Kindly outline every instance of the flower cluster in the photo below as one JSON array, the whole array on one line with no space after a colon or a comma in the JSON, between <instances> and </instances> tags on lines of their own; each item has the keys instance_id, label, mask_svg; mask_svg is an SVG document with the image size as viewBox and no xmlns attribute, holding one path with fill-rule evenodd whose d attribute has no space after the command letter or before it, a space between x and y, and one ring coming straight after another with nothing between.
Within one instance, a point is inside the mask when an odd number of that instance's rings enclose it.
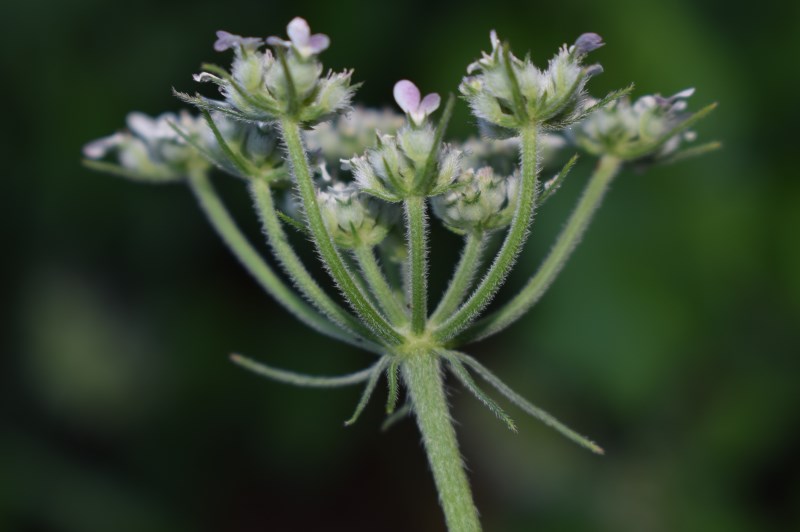
<instances>
[{"instance_id":1,"label":"flower cluster","mask_svg":"<svg viewBox=\"0 0 800 532\"><path fill-rule=\"evenodd\" d=\"M215 132L209 127L205 127L202 142L209 159L226 173L245 178L261 178L273 180L287 177L279 147L279 141L276 130L272 124L261 122L249 122L233 119L222 113L216 112L211 114L210 119L217 131ZM247 172L237 166L236 162L247 167ZM218 139L217 134L223 138Z\"/></svg>"},{"instance_id":2,"label":"flower cluster","mask_svg":"<svg viewBox=\"0 0 800 532\"><path fill-rule=\"evenodd\" d=\"M368 150L365 155L354 157L345 162L352 167L355 179L364 192L390 202L397 202L412 196L436 196L446 191L460 171L461 151L451 146L440 144L436 131L427 120L428 114L439 106L439 97L435 94L429 94L420 102L420 93L414 84L403 79L395 85L394 95L398 105L408 113L409 123L393 135L379 133L376 147Z\"/></svg>"},{"instance_id":3,"label":"flower cluster","mask_svg":"<svg viewBox=\"0 0 800 532\"><path fill-rule=\"evenodd\" d=\"M578 117L585 94L585 86L590 77L603 71L600 65L583 66L582 62L587 54L603 45L602 39L596 34L588 33L581 35L572 46L564 45L545 70L538 69L529 58L522 60L512 55L507 45L501 43L493 30L490 36L493 49L468 67L469 76L465 78L460 86L460 91L468 102L474 114L490 127L513 130L530 123L535 123L555 129L563 128Z\"/></svg>"},{"instance_id":4,"label":"flower cluster","mask_svg":"<svg viewBox=\"0 0 800 532\"><path fill-rule=\"evenodd\" d=\"M462 167L469 168L477 168L488 165L501 174L512 174L517 167L520 142L518 137L502 139L487 139L472 137L457 146L462 152ZM542 133L539 138L539 162L542 168L548 168L556 162L561 152L567 145L567 141L562 135Z\"/></svg>"},{"instance_id":5,"label":"flower cluster","mask_svg":"<svg viewBox=\"0 0 800 532\"><path fill-rule=\"evenodd\" d=\"M365 194L353 183L346 184L341 182L335 182L326 187L317 189L317 198L325 224L335 243L342 248L349 249L360 247L374 247L383 241L398 218L398 212L395 206L378 200Z\"/></svg>"},{"instance_id":6,"label":"flower cluster","mask_svg":"<svg viewBox=\"0 0 800 532\"><path fill-rule=\"evenodd\" d=\"M113 155L119 166L108 163L94 163L97 167L138 180L158 183L177 181L186 177L190 172L202 170L208 166L207 162L197 150L191 145L191 141L200 141L209 131L203 119L184 111L178 114L166 113L153 118L139 112L131 112L126 119L128 129L94 141L86 145L83 150L84 156L94 162ZM183 131L183 135L178 133L178 128ZM101 167L96 164L108 165Z\"/></svg>"},{"instance_id":7,"label":"flower cluster","mask_svg":"<svg viewBox=\"0 0 800 532\"><path fill-rule=\"evenodd\" d=\"M226 101L219 102L198 96L180 95L184 100L207 109L224 112L236 118L253 121L273 121L287 116L309 127L349 108L355 87L351 86L351 71L322 75L323 67L317 56L329 46L329 38L322 34L311 35L307 22L299 17L292 20L287 27L288 40L270 36L265 43L275 47L275 52L260 49L265 42L258 38L236 36L226 32L217 32L218 39L214 47L217 51L234 50L234 59L230 72L207 64L205 72L195 75L195 81L216 83Z\"/></svg>"},{"instance_id":8,"label":"flower cluster","mask_svg":"<svg viewBox=\"0 0 800 532\"><path fill-rule=\"evenodd\" d=\"M593 155L612 155L626 161L630 161L644 158L663 159L675 153L683 141L693 141L697 135L688 128L700 117L687 111L687 99L694 94L694 89L687 89L677 93L670 97L663 97L658 94L644 96L632 103L629 98L625 97L610 103L590 115L583 121L571 129L571 135L577 145Z\"/></svg>"},{"instance_id":9,"label":"flower cluster","mask_svg":"<svg viewBox=\"0 0 800 532\"><path fill-rule=\"evenodd\" d=\"M370 148L374 148L379 137L383 134L394 135L405 123L402 115L388 109L376 110L355 106L352 110L345 114L340 115L331 121L320 123L313 128L304 132L304 137L307 147L312 154L319 154L330 165L338 165L342 159L348 160Z\"/></svg>"},{"instance_id":10,"label":"flower cluster","mask_svg":"<svg viewBox=\"0 0 800 532\"><path fill-rule=\"evenodd\" d=\"M457 178L453 187L445 193L434 198L432 202L433 211L442 221L447 228L459 234L466 234L472 232L487 232L505 228L511 221L516 207L519 184L519 174L515 173L508 177L496 175L492 167L486 166L477 170L469 169Z\"/></svg>"}]
</instances>

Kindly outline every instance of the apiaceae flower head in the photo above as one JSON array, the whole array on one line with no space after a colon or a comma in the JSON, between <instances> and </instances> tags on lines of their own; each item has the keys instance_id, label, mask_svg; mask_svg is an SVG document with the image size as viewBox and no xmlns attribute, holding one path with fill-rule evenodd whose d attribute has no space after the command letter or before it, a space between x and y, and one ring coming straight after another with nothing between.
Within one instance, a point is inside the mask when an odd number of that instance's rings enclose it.
<instances>
[{"instance_id":1,"label":"apiaceae flower head","mask_svg":"<svg viewBox=\"0 0 800 532\"><path fill-rule=\"evenodd\" d=\"M451 189L432 200L433 211L442 221L447 228L459 234L474 232L487 232L497 230L507 226L512 220L516 207L519 185L519 175L517 171L508 177L497 175L491 166L485 166L476 170L471 168L459 175Z\"/></svg>"},{"instance_id":2,"label":"apiaceae flower head","mask_svg":"<svg viewBox=\"0 0 800 532\"><path fill-rule=\"evenodd\" d=\"M684 142L694 140L696 136L689 128L698 116L687 111L688 106L687 99L694 94L694 89L686 89L666 98L658 94L643 96L633 102L627 97L613 102L594 112L570 130L571 137L579 147L594 155L611 155L627 161L646 159L657 160L666 158L674 154Z\"/></svg>"},{"instance_id":3,"label":"apiaceae flower head","mask_svg":"<svg viewBox=\"0 0 800 532\"><path fill-rule=\"evenodd\" d=\"M234 155L247 162L253 175L240 177L252 177L267 178L271 180L287 177L287 173L283 168L282 152L280 153L278 135L276 129L272 124L264 122L247 122L233 119L221 112L215 112L210 115L214 124L226 145ZM206 127L201 138L202 145L208 152L212 160L227 173L237 175L242 174L220 144L211 128Z\"/></svg>"},{"instance_id":4,"label":"apiaceae flower head","mask_svg":"<svg viewBox=\"0 0 800 532\"><path fill-rule=\"evenodd\" d=\"M234 50L234 59L229 72L208 64L204 71L194 76L195 81L216 83L225 101L219 102L197 96L179 95L186 101L207 109L220 111L242 120L261 122L275 121L283 117L291 117L306 126L314 125L348 109L355 89L351 84L352 70L335 73L331 71L323 76L323 67L317 56L329 46L331 40L324 34L312 34L305 19L297 17L287 25L288 41L274 36L263 40L252 37L242 37L222 31L218 31L214 49L218 51ZM273 47L275 52L259 49L265 43Z\"/></svg>"},{"instance_id":5,"label":"apiaceae flower head","mask_svg":"<svg viewBox=\"0 0 800 532\"><path fill-rule=\"evenodd\" d=\"M307 148L315 155L320 155L329 165L339 165L341 160L347 160L367 150L376 146L377 140L376 131L392 135L402 128L405 122L403 116L389 109L375 110L359 106L355 107L347 113L338 116L332 121L321 123L304 132L304 138Z\"/></svg>"},{"instance_id":6,"label":"apiaceae flower head","mask_svg":"<svg viewBox=\"0 0 800 532\"><path fill-rule=\"evenodd\" d=\"M192 169L207 168L208 163L187 140L176 131L175 127L180 128L190 139L199 140L207 133L208 129L203 119L183 111L177 114L165 113L153 118L137 111L129 113L126 120L128 129L88 143L83 147L83 155L90 160L101 160L110 155L114 157L121 170L129 177L149 182L169 182L184 179Z\"/></svg>"},{"instance_id":7,"label":"apiaceae flower head","mask_svg":"<svg viewBox=\"0 0 800 532\"><path fill-rule=\"evenodd\" d=\"M531 123L552 129L561 129L577 118L585 93L585 85L592 76L602 72L600 65L584 66L583 61L587 54L603 45L600 35L592 33L583 34L570 46L564 45L550 61L545 71L537 68L529 58L522 60L514 56L506 45L501 43L496 33L492 31L490 35L492 50L467 67L468 76L463 79L459 89L478 119L496 128L514 130Z\"/></svg>"},{"instance_id":8,"label":"apiaceae flower head","mask_svg":"<svg viewBox=\"0 0 800 532\"><path fill-rule=\"evenodd\" d=\"M367 193L390 202L398 202L410 196L435 196L445 191L459 173L461 151L449 145L443 145L439 153L433 154L434 162L431 176L424 176L428 161L434 149L434 130L428 125L421 128L404 127L394 135L379 134L376 148L367 150L364 155L351 158L346 163L352 168L356 182L361 189Z\"/></svg>"},{"instance_id":9,"label":"apiaceae flower head","mask_svg":"<svg viewBox=\"0 0 800 532\"><path fill-rule=\"evenodd\" d=\"M340 248L351 249L361 246L372 247L378 245L384 240L398 216L396 207L363 193L354 183L331 182L317 189L317 199L324 222L334 241Z\"/></svg>"}]
</instances>

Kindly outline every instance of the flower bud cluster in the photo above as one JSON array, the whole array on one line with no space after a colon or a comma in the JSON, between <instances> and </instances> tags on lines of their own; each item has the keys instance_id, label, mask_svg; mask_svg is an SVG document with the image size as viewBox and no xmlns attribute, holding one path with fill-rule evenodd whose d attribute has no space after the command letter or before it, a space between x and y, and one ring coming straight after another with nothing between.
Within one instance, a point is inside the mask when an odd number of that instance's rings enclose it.
<instances>
[{"instance_id":1,"label":"flower bud cluster","mask_svg":"<svg viewBox=\"0 0 800 532\"><path fill-rule=\"evenodd\" d=\"M311 35L307 21L298 17L291 21L287 27L288 40L269 36L266 43L276 48L276 54L260 48L265 42L257 38L236 36L223 31L217 32L218 39L214 47L218 52L232 48L235 54L230 73L215 67L208 67L206 72L195 75L195 81L208 81L217 84L226 102L215 102L201 98L183 97L187 101L208 108L227 112L237 118L254 121L272 121L282 117L292 117L306 125L312 125L331 117L349 107L355 88L351 84L352 71L322 75L323 67L316 57L329 46L329 38L322 34Z\"/></svg>"},{"instance_id":2,"label":"flower bud cluster","mask_svg":"<svg viewBox=\"0 0 800 532\"><path fill-rule=\"evenodd\" d=\"M390 202L397 202L411 196L435 196L445 191L459 173L461 151L445 144L436 158L431 177L425 175L431 154L435 149L435 132L429 124L420 128L404 127L394 135L379 135L377 146L367 151L365 155L352 158L348 162L353 170L356 181L363 191Z\"/></svg>"},{"instance_id":3,"label":"flower bud cluster","mask_svg":"<svg viewBox=\"0 0 800 532\"><path fill-rule=\"evenodd\" d=\"M504 139L487 139L471 137L458 146L463 153L462 166L468 168L477 168L488 165L500 174L509 175L516 169L518 164L520 144L519 137L515 137ZM550 167L558 157L561 150L567 145L567 141L562 136L555 134L541 133L538 139L539 155L539 165L543 168Z\"/></svg>"},{"instance_id":4,"label":"flower bud cluster","mask_svg":"<svg viewBox=\"0 0 800 532\"><path fill-rule=\"evenodd\" d=\"M490 126L514 130L529 124L538 124L554 129L561 129L577 118L585 95L584 87L591 76L603 72L600 65L583 66L582 62L587 54L603 45L602 39L596 34L590 33L581 35L572 46L564 45L550 62L546 70L540 70L527 58L523 61L513 55L492 31L491 36L492 50L467 68L468 76L464 78L459 90L468 102L475 116Z\"/></svg>"},{"instance_id":5,"label":"flower bud cluster","mask_svg":"<svg viewBox=\"0 0 800 532\"><path fill-rule=\"evenodd\" d=\"M287 176L286 172L280 171L283 166L282 154L279 148L279 142L276 130L271 124L262 122L247 122L233 119L222 113L217 112L212 114L213 121L228 147L236 156L248 162L253 171L253 175L246 177L260 177L274 179ZM206 148L214 161L226 172L233 175L240 175L240 171L233 163L220 145L211 129L206 127L203 132L202 143Z\"/></svg>"},{"instance_id":6,"label":"flower bud cluster","mask_svg":"<svg viewBox=\"0 0 800 532\"><path fill-rule=\"evenodd\" d=\"M612 155L624 160L633 160L649 157L660 159L676 152L682 142L694 140L695 134L687 129L689 125L686 121L693 116L688 112L686 99L693 94L694 89L687 89L667 98L657 94L644 96L632 103L628 97L617 100L594 112L572 130L571 135L576 144L593 155Z\"/></svg>"},{"instance_id":7,"label":"flower bud cluster","mask_svg":"<svg viewBox=\"0 0 800 532\"><path fill-rule=\"evenodd\" d=\"M375 199L365 194L353 183L336 182L326 187L317 189L317 199L324 222L336 245L349 250L360 246L373 247L382 242L397 219L398 213L395 206Z\"/></svg>"},{"instance_id":8,"label":"flower bud cluster","mask_svg":"<svg viewBox=\"0 0 800 532\"><path fill-rule=\"evenodd\" d=\"M169 182L183 179L192 171L205 168L209 165L201 155L185 138L178 134L171 124L175 125L191 139L200 142L209 130L203 119L183 111L178 114L166 113L153 118L139 112L132 112L126 117L127 131L118 132L110 136L96 140L84 146L83 151L84 156L91 160L99 160L113 154L119 165L119 172L134 179L153 182Z\"/></svg>"},{"instance_id":9,"label":"flower bud cluster","mask_svg":"<svg viewBox=\"0 0 800 532\"><path fill-rule=\"evenodd\" d=\"M486 232L500 229L510 224L516 208L519 185L519 174L515 173L508 177L496 175L492 167L486 166L476 170L470 169L460 174L451 190L432 199L433 211L442 221L447 228L459 234L465 234L471 232Z\"/></svg>"},{"instance_id":10,"label":"flower bud cluster","mask_svg":"<svg viewBox=\"0 0 800 532\"><path fill-rule=\"evenodd\" d=\"M337 116L333 121L321 123L303 133L307 147L312 153L319 153L326 162L338 165L342 159L350 159L368 149L376 147L376 131L392 135L402 128L405 122L403 116L388 109L376 110L356 106L346 114Z\"/></svg>"}]
</instances>

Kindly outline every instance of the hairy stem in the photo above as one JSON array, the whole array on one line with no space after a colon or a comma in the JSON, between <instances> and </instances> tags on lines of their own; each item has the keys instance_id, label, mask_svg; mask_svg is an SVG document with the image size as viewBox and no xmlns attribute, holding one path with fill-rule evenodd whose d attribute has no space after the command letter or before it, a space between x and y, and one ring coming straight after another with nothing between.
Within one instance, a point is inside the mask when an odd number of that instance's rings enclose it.
<instances>
[{"instance_id":1,"label":"hairy stem","mask_svg":"<svg viewBox=\"0 0 800 532\"><path fill-rule=\"evenodd\" d=\"M425 211L425 197L410 197L405 200L404 206L409 252L408 258L409 264L408 269L411 283L410 296L412 333L420 334L424 331L427 318L427 219Z\"/></svg>"},{"instance_id":2,"label":"hairy stem","mask_svg":"<svg viewBox=\"0 0 800 532\"><path fill-rule=\"evenodd\" d=\"M477 510L472 499L472 494L458 447L455 431L449 413L440 366L439 359L434 353L424 351L411 354L403 363L403 373L417 419L444 513L448 528L451 532L475 532L481 530Z\"/></svg>"},{"instance_id":3,"label":"hairy stem","mask_svg":"<svg viewBox=\"0 0 800 532\"><path fill-rule=\"evenodd\" d=\"M501 331L513 323L528 311L542 296L558 275L586 231L611 182L621 168L621 161L611 156L604 156L598 163L578 203L551 250L535 274L518 294L500 309L477 322L458 337L457 343L480 340Z\"/></svg>"},{"instance_id":4,"label":"hairy stem","mask_svg":"<svg viewBox=\"0 0 800 532\"><path fill-rule=\"evenodd\" d=\"M489 302L502 285L526 239L529 227L533 217L537 198L538 160L538 125L532 124L521 129L521 159L522 179L516 211L503 244L489 270L479 285L468 299L453 316L443 323L434 333L434 339L441 341L445 341L453 337L467 326Z\"/></svg>"},{"instance_id":5,"label":"hairy stem","mask_svg":"<svg viewBox=\"0 0 800 532\"><path fill-rule=\"evenodd\" d=\"M250 186L252 196L261 220L263 229L275 255L289 276L304 296L331 319L344 328L369 339L375 339L374 333L332 299L319 285L307 270L289 242L276 211L272 194L269 184L263 180L253 179Z\"/></svg>"},{"instance_id":6,"label":"hairy stem","mask_svg":"<svg viewBox=\"0 0 800 532\"><path fill-rule=\"evenodd\" d=\"M359 338L354 337L339 329L308 305L287 286L257 252L243 234L217 195L209 179L204 173L196 172L188 178L188 183L199 204L212 226L238 260L269 294L302 322L321 333L347 343L371 350L370 345Z\"/></svg>"},{"instance_id":7,"label":"hairy stem","mask_svg":"<svg viewBox=\"0 0 800 532\"><path fill-rule=\"evenodd\" d=\"M280 130L288 154L296 185L302 199L305 213L316 248L335 282L356 313L385 341L391 345L400 343L402 338L378 311L357 285L334 244L322 218L298 124L295 120L285 117L280 120Z\"/></svg>"},{"instance_id":8,"label":"hairy stem","mask_svg":"<svg viewBox=\"0 0 800 532\"><path fill-rule=\"evenodd\" d=\"M441 322L442 318L450 315L458 306L469 289L474 279L487 238L485 232L471 232L465 238L464 248L452 278L442 298L430 319L431 323L435 325Z\"/></svg>"},{"instance_id":9,"label":"hairy stem","mask_svg":"<svg viewBox=\"0 0 800 532\"><path fill-rule=\"evenodd\" d=\"M390 320L395 325L402 325L408 322L408 317L403 309L402 305L398 300L394 291L388 282L374 254L373 248L366 246L359 246L353 249L353 254L357 261L366 281L376 298L381 307L386 313Z\"/></svg>"}]
</instances>

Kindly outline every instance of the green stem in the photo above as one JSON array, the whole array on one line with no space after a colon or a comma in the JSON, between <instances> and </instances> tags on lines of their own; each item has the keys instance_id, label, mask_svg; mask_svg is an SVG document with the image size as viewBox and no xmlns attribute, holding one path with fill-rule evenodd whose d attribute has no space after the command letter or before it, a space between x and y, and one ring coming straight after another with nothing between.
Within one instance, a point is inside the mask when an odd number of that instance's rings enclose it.
<instances>
[{"instance_id":1,"label":"green stem","mask_svg":"<svg viewBox=\"0 0 800 532\"><path fill-rule=\"evenodd\" d=\"M358 246L353 249L353 254L356 259L365 279L381 307L385 311L391 322L395 325L402 325L408 322L408 318L396 296L395 292L389 284L374 254L373 248L366 246Z\"/></svg>"},{"instance_id":2,"label":"green stem","mask_svg":"<svg viewBox=\"0 0 800 532\"><path fill-rule=\"evenodd\" d=\"M338 252L324 223L317 200L316 194L298 124L295 120L285 117L280 119L280 129L288 154L296 185L302 199L307 221L317 249L331 276L357 314L385 341L390 344L399 344L403 339L378 311L359 288Z\"/></svg>"},{"instance_id":3,"label":"green stem","mask_svg":"<svg viewBox=\"0 0 800 532\"><path fill-rule=\"evenodd\" d=\"M445 341L453 337L467 326L489 302L502 285L526 239L530 224L533 218L537 198L538 162L538 125L532 124L521 129L521 161L522 179L516 211L503 244L488 272L470 297L453 316L442 324L434 333L434 340Z\"/></svg>"},{"instance_id":4,"label":"green stem","mask_svg":"<svg viewBox=\"0 0 800 532\"><path fill-rule=\"evenodd\" d=\"M434 353L424 351L410 354L403 363L403 373L417 419L446 520L448 529L453 532L476 532L481 530L477 510L472 499L472 495L459 450L455 432L449 413L440 366L439 359Z\"/></svg>"},{"instance_id":5,"label":"green stem","mask_svg":"<svg viewBox=\"0 0 800 532\"><path fill-rule=\"evenodd\" d=\"M424 331L427 317L427 222L425 210L425 197L408 197L404 203L404 208L407 231L407 237L409 250L408 261L408 268L411 284L410 292L411 318L412 333L420 334Z\"/></svg>"},{"instance_id":6,"label":"green stem","mask_svg":"<svg viewBox=\"0 0 800 532\"><path fill-rule=\"evenodd\" d=\"M269 243L274 253L286 272L304 296L331 319L344 328L360 336L374 340L376 335L338 304L322 289L307 270L289 242L276 211L271 189L268 183L259 179L253 179L250 186L251 194L253 198Z\"/></svg>"},{"instance_id":7,"label":"green stem","mask_svg":"<svg viewBox=\"0 0 800 532\"><path fill-rule=\"evenodd\" d=\"M474 279L475 273L479 265L481 255L487 239L485 232L471 232L466 236L463 250L454 274L442 298L430 319L431 323L435 325L439 323L443 317L449 316L458 306L469 289Z\"/></svg>"},{"instance_id":8,"label":"green stem","mask_svg":"<svg viewBox=\"0 0 800 532\"><path fill-rule=\"evenodd\" d=\"M555 279L585 233L611 182L618 172L622 164L620 160L610 156L604 156L598 163L577 205L550 252L535 274L515 297L500 309L477 322L457 338L458 343L483 339L505 329L528 311L542 296Z\"/></svg>"},{"instance_id":9,"label":"green stem","mask_svg":"<svg viewBox=\"0 0 800 532\"><path fill-rule=\"evenodd\" d=\"M207 218L218 234L244 267L271 296L302 322L321 333L347 343L373 351L380 352L377 346L372 347L362 339L353 337L333 325L295 294L268 265L244 236L217 195L208 177L202 172L193 172L187 181Z\"/></svg>"}]
</instances>

